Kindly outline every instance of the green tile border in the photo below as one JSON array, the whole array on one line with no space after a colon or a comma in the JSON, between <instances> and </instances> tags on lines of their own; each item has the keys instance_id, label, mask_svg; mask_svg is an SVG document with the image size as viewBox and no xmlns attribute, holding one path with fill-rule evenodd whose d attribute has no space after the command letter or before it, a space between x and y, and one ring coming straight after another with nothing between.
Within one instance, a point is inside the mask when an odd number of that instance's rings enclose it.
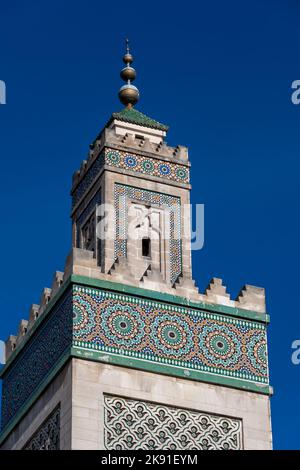
<instances>
[{"instance_id":1,"label":"green tile border","mask_svg":"<svg viewBox=\"0 0 300 470\"><path fill-rule=\"evenodd\" d=\"M113 353L107 353L79 347L70 346L43 380L32 395L22 407L12 420L0 434L0 446L13 429L30 408L39 396L59 372L69 359L73 357L137 369L184 379L200 381L207 383L268 395L273 395L273 390L270 385L248 381L244 379L231 378L206 372L189 369L178 366L155 363L138 358L126 357ZM0 377L3 377L25 346L31 339L41 324L50 313L67 290L74 284L126 294L190 308L204 310L213 314L222 314L237 318L254 321L266 324L270 321L268 314L263 314L252 311L220 305L192 301L176 295L166 294L118 283L76 275L71 275L50 302L41 316L35 322L25 339L11 356L8 361L0 370Z\"/></svg>"},{"instance_id":2,"label":"green tile border","mask_svg":"<svg viewBox=\"0 0 300 470\"><path fill-rule=\"evenodd\" d=\"M246 380L234 379L194 370L186 369L175 366L162 365L139 359L124 357L116 354L94 351L87 349L76 347L70 347L65 353L40 384L34 393L22 407L9 424L3 430L0 435L0 446L2 444L14 428L29 410L37 399L43 392L68 361L70 358L76 358L131 368L144 371L176 377L183 379L201 381L209 384L213 384L266 395L272 395L273 391L271 386L264 384L257 384Z\"/></svg>"},{"instance_id":3,"label":"green tile border","mask_svg":"<svg viewBox=\"0 0 300 470\"><path fill-rule=\"evenodd\" d=\"M256 383L242 379L237 379L200 371L190 369L178 366L155 363L145 360L126 356L126 357L116 353L97 351L87 348L73 346L71 351L72 357L73 357L126 367L175 377L205 382L209 384L215 384L257 393L269 395L272 393L272 389L268 384Z\"/></svg>"},{"instance_id":4,"label":"green tile border","mask_svg":"<svg viewBox=\"0 0 300 470\"><path fill-rule=\"evenodd\" d=\"M5 374L7 370L34 334L41 323L49 314L58 301L71 285L76 284L80 284L84 286L99 288L116 292L130 294L142 298L148 298L159 301L196 309L201 309L213 313L217 313L243 319L250 320L262 323L266 325L270 322L270 315L264 314L253 311L215 304L191 301L183 297L154 291L115 282L91 278L85 276L71 275L62 286L53 299L51 299L44 312L36 321L32 327L28 332L24 340L11 355L6 363L0 371L0 378Z\"/></svg>"}]
</instances>

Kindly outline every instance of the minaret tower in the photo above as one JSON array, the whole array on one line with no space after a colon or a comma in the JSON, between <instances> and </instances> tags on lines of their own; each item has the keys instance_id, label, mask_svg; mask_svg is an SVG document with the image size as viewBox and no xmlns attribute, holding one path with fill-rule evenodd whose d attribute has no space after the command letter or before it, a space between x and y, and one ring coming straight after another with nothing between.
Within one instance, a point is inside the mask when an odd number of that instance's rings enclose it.
<instances>
[{"instance_id":1,"label":"minaret tower","mask_svg":"<svg viewBox=\"0 0 300 470\"><path fill-rule=\"evenodd\" d=\"M244 286L235 300L230 298L221 279L213 278L204 293L200 293L192 276L190 218L190 164L187 147L179 145L171 148L165 141L168 127L135 109L140 91L131 83L137 78L127 40L121 77L125 82L118 94L124 108L112 114L107 123L91 145L87 157L72 177L72 247L66 261L64 272L55 272L51 288L43 288L40 303L30 306L29 320L22 320L17 334L6 341L6 363L1 372L3 383L0 445L3 449L270 449L272 445L269 399L272 391L269 383L266 330L269 320L265 307L264 289L248 285Z\"/></svg>"}]
</instances>

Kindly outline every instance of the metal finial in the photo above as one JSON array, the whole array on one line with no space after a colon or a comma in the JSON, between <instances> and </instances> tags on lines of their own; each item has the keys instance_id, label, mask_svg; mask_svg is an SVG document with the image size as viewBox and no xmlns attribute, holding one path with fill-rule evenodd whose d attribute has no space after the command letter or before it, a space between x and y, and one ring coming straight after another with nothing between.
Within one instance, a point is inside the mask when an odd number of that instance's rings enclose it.
<instances>
[{"instance_id":1,"label":"metal finial","mask_svg":"<svg viewBox=\"0 0 300 470\"><path fill-rule=\"evenodd\" d=\"M129 39L127 38L125 39L126 45L126 53L129 54L130 54Z\"/></svg>"},{"instance_id":2,"label":"metal finial","mask_svg":"<svg viewBox=\"0 0 300 470\"><path fill-rule=\"evenodd\" d=\"M122 103L127 107L131 107L136 104L139 98L139 90L133 85L131 83L136 77L136 71L131 65L133 61L133 57L130 51L129 45L129 41L126 37L125 44L126 42L126 52L123 57L123 61L126 65L126 67L122 69L120 74L122 79L128 83L121 87L119 91L119 98Z\"/></svg>"}]
</instances>

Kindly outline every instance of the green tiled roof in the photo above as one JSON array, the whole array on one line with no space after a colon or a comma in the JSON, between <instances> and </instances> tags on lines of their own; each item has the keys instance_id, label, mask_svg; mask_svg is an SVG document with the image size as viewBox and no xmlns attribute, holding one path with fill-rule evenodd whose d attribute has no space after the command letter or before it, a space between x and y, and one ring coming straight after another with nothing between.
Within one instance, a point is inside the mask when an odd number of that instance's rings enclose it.
<instances>
[{"instance_id":1,"label":"green tiled roof","mask_svg":"<svg viewBox=\"0 0 300 470\"><path fill-rule=\"evenodd\" d=\"M133 108L128 108L126 107L119 112L113 113L110 122L114 119L117 119L126 122L156 129L164 131L168 131L168 126L162 124L155 120L150 118L144 114L137 110Z\"/></svg>"}]
</instances>

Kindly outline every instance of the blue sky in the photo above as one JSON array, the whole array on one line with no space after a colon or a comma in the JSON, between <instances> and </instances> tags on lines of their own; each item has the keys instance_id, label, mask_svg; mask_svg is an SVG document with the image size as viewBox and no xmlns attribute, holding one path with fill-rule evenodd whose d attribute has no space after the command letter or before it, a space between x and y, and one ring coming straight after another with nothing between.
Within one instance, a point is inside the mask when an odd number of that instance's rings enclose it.
<instances>
[{"instance_id":1,"label":"blue sky","mask_svg":"<svg viewBox=\"0 0 300 470\"><path fill-rule=\"evenodd\" d=\"M292 80L300 79L299 54L299 24L300 4L295 0L210 1L160 2L154 0L149 3L133 0L127 2L71 1L5 1L0 2L0 77L7 85L7 105L0 105L1 207L1 231L0 338L16 332L20 318L27 318L30 304L38 303L42 288L50 285L55 270L62 270L71 243L70 208L71 175L87 154L88 146L113 112L123 108L117 99L124 37L129 36L133 49L141 98L137 108L152 117L169 125L168 144L188 145L192 167L192 202L205 204L205 244L203 250L193 253L194 277L202 291L213 276L222 278L233 298L245 283L266 287L268 310L271 316L269 343L271 382L275 390L272 402L272 417L275 449L300 448L298 428L300 409L298 405L300 367L291 363L291 342L300 338L299 286L299 195L300 145L299 136L300 106L293 105L290 98Z\"/></svg>"}]
</instances>

